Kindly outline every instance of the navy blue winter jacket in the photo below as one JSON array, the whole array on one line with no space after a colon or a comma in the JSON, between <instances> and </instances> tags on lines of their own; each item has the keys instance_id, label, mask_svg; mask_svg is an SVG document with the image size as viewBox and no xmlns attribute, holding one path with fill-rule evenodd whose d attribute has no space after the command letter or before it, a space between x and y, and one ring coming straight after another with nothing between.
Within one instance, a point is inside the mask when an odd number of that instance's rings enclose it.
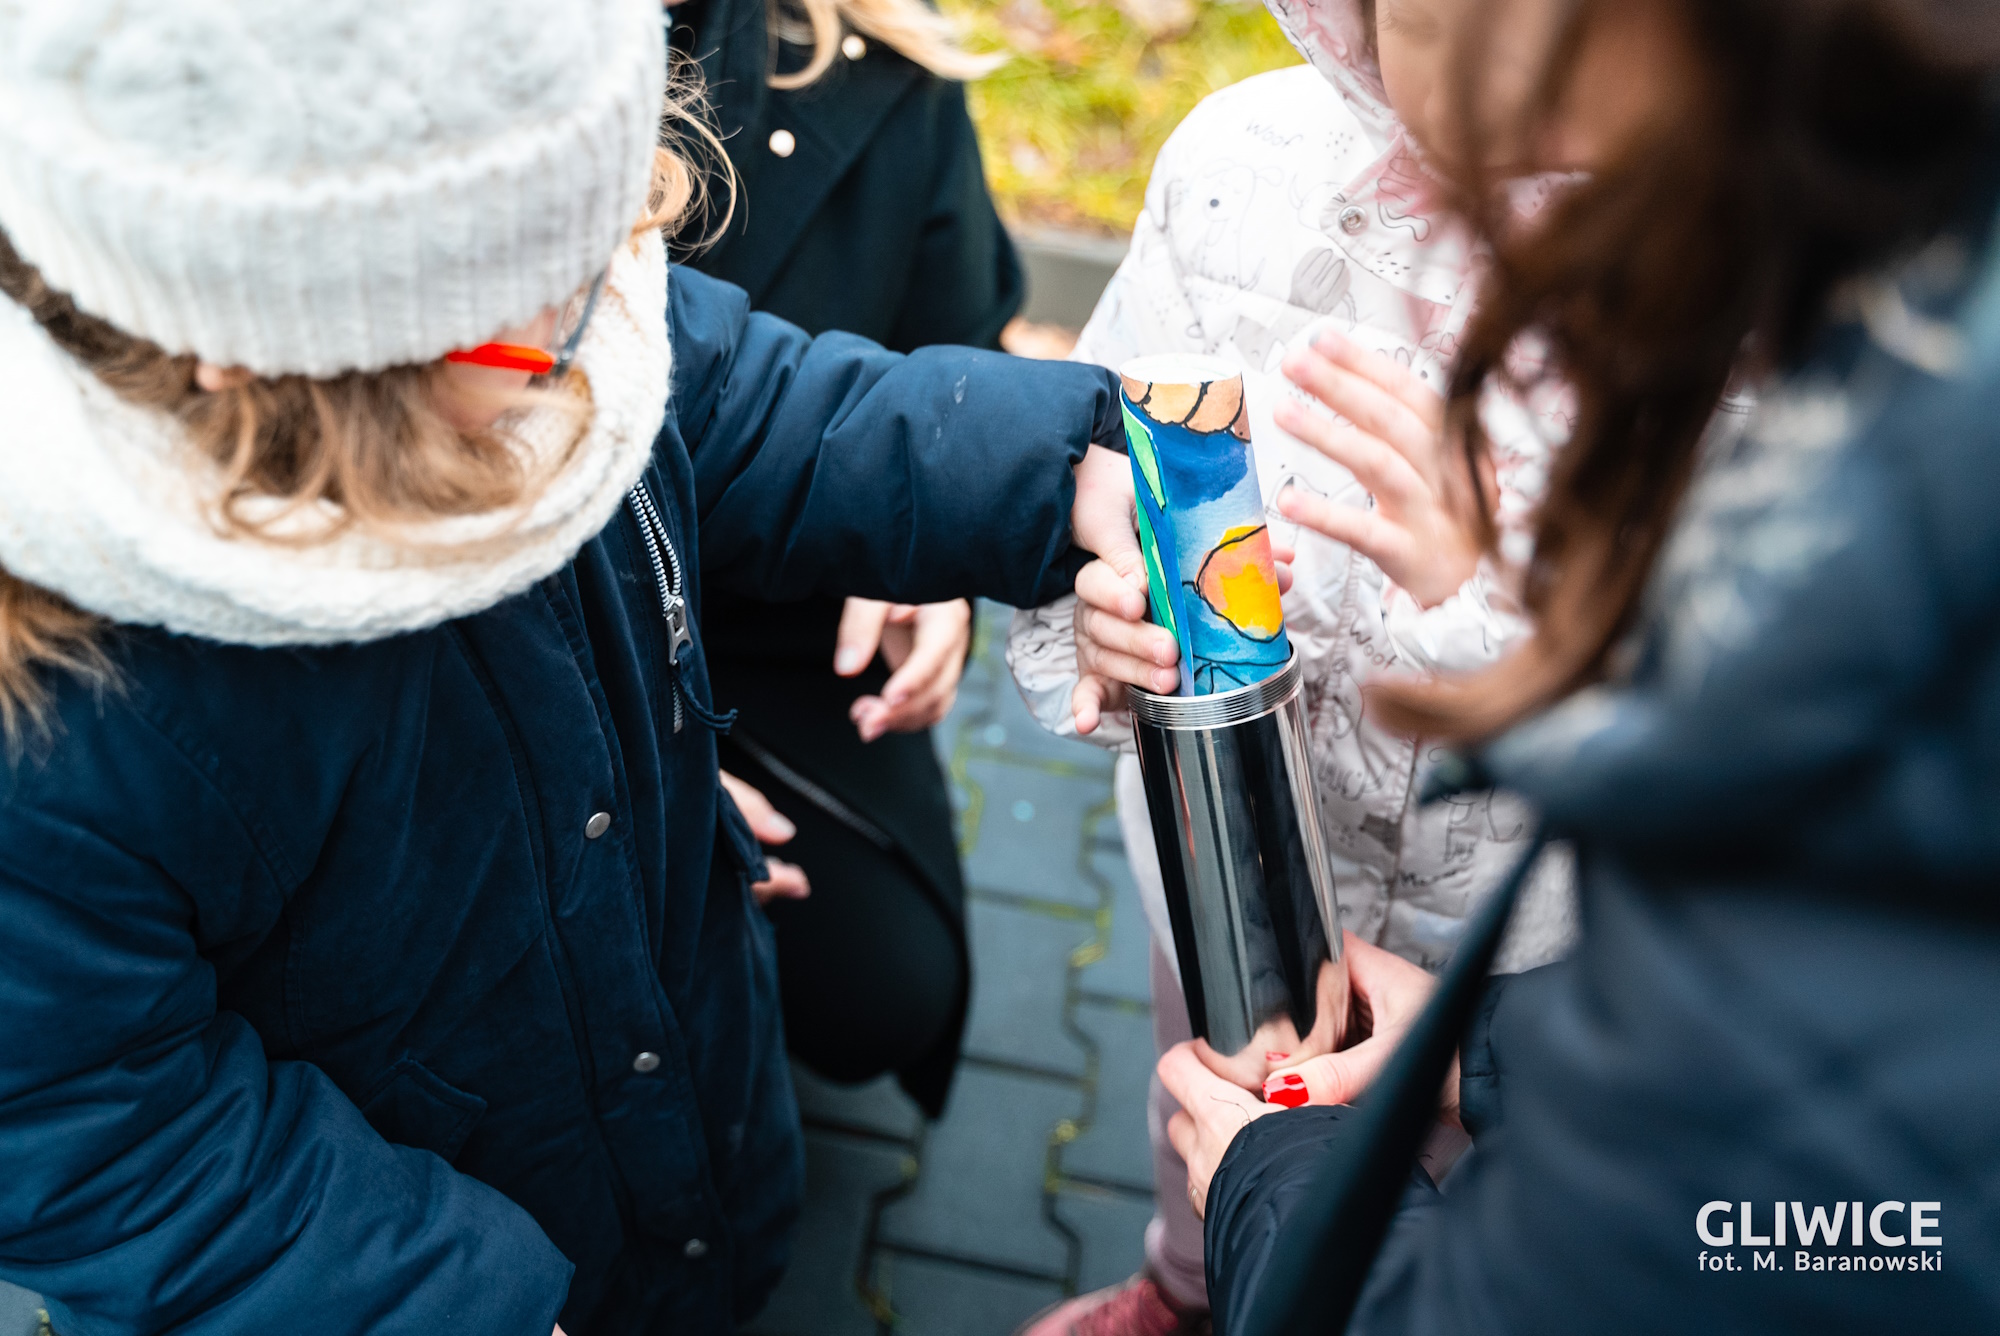
<instances>
[{"instance_id":1,"label":"navy blue winter jacket","mask_svg":"<svg viewBox=\"0 0 2000 1336\"><path fill-rule=\"evenodd\" d=\"M801 1146L783 1052L768 930L746 889L762 859L738 812L718 796L714 734L692 717L674 732L662 614L639 527L624 511L553 577L475 616L375 643L322 649L253 650L127 627L108 636L120 683L104 696L59 678L57 739L0 776L0 1276L47 1295L58 1330L88 1336L148 1332L546 1336L559 1318L570 1334L725 1333L757 1308L782 1268L801 1191ZM680 269L672 279L673 401L645 478L698 601L704 582L775 600L830 590L916 601L975 594L1031 605L1068 588L1071 463L1117 428L1114 383L1102 370L940 347L905 358L848 335L817 338L750 311L740 290ZM698 629L686 689L708 700Z\"/></svg>"},{"instance_id":2,"label":"navy blue winter jacket","mask_svg":"<svg viewBox=\"0 0 2000 1336\"><path fill-rule=\"evenodd\" d=\"M1580 694L1501 738L1484 756L1490 774L1533 799L1577 848L1584 931L1575 958L1503 1006L1484 1054L1479 1104L1505 1113L1440 1194L1416 1182L1377 1260L1350 1331L1375 1336L1785 1332L2000 1332L2000 251L1985 215L1868 304L1873 320L1827 328L1812 357L1764 396L1743 440L1712 451L1654 580L1629 676ZM1304 1110L1260 1119L1238 1138L1210 1186L1207 1254L1218 1332L1233 1334L1314 1162L1313 1149L1354 1126L1340 1111Z\"/></svg>"}]
</instances>

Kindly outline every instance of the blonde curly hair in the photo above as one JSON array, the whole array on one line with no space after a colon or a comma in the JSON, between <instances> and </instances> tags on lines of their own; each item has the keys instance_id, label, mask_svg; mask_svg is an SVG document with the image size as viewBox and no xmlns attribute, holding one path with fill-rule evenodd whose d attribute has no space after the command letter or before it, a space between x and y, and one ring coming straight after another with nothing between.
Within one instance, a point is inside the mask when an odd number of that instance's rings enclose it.
<instances>
[{"instance_id":1,"label":"blonde curly hair","mask_svg":"<svg viewBox=\"0 0 2000 1336\"><path fill-rule=\"evenodd\" d=\"M944 78L963 81L980 78L998 68L1009 57L1004 53L974 53L964 50L958 25L920 0L769 0L769 30L775 38L813 50L807 65L789 74L772 73L768 81L772 87L787 90L807 87L823 75L832 64L847 29L878 39L919 65Z\"/></svg>"}]
</instances>

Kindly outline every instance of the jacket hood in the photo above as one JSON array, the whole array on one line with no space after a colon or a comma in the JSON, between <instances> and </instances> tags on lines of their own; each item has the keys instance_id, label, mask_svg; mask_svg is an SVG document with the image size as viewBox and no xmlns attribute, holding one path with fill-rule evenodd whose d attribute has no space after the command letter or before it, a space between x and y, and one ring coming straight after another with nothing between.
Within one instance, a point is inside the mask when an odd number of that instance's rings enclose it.
<instances>
[{"instance_id":1,"label":"jacket hood","mask_svg":"<svg viewBox=\"0 0 2000 1336\"><path fill-rule=\"evenodd\" d=\"M1395 124L1359 0L1265 0L1282 32L1302 56L1379 128L1387 129Z\"/></svg>"},{"instance_id":2,"label":"jacket hood","mask_svg":"<svg viewBox=\"0 0 2000 1336\"><path fill-rule=\"evenodd\" d=\"M265 646L352 643L424 628L483 610L559 569L608 522L649 461L670 389L671 348L665 320L667 266L660 236L650 230L632 245L618 248L576 362L591 391L591 420L578 440L573 417L552 407L532 408L506 429L532 463L561 461L549 485L525 504L487 513L430 520L391 537L345 529L324 538L306 538L333 516L325 502L273 521L277 543L221 532L213 521L213 502L221 490L216 468L195 454L172 416L126 402L55 345L20 306L0 299L0 401L9 404L9 423L0 437L0 567L114 622L154 626L223 643Z\"/></svg>"}]
</instances>

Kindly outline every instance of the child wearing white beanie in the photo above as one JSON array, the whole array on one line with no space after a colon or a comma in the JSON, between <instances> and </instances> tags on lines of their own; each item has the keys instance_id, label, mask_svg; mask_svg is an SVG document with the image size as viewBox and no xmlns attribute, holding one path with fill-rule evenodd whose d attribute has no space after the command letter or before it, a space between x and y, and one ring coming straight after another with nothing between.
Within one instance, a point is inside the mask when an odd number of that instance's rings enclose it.
<instances>
[{"instance_id":1,"label":"child wearing white beanie","mask_svg":"<svg viewBox=\"0 0 2000 1336\"><path fill-rule=\"evenodd\" d=\"M648 456L667 392L664 268L658 233L638 227L651 194L686 196L687 167L656 147L666 97L658 14L631 0L556 0L553 4L3 3L0 18L0 228L46 316L39 326L22 308L0 311L0 380L17 430L69 442L62 452L0 449L0 567L94 613L247 644L313 643L384 635L471 611L554 570L612 515ZM580 439L575 405L547 401L491 430L528 378L444 363L512 330L524 338L610 265L615 270L579 352L591 410ZM241 537L275 538L246 562ZM364 446L376 434L401 443L394 453Z\"/></svg>"},{"instance_id":2,"label":"child wearing white beanie","mask_svg":"<svg viewBox=\"0 0 2000 1336\"><path fill-rule=\"evenodd\" d=\"M661 116L688 131L687 100L664 101L666 56L655 0L0 0L0 768L0 1278L43 1294L57 1331L353 1333L734 1332L775 1285L802 1190L801 1141L785 1061L769 932L750 894L764 859L715 777L717 731L699 623L704 585L778 601L826 592L918 602L980 594L1029 605L1058 595L1091 552L1134 563L1130 486L1108 373L945 347L902 358L844 334L815 338L750 310L738 289L668 267L660 231L695 194L692 168L656 145Z\"/></svg>"},{"instance_id":3,"label":"child wearing white beanie","mask_svg":"<svg viewBox=\"0 0 2000 1336\"><path fill-rule=\"evenodd\" d=\"M329 375L427 361L526 319L588 281L643 210L666 68L653 11L621 0L544 0L536 4L338 0L309 4L130 4L107 0L0 4L0 122L0 214L20 255L86 310L169 351L267 374Z\"/></svg>"}]
</instances>

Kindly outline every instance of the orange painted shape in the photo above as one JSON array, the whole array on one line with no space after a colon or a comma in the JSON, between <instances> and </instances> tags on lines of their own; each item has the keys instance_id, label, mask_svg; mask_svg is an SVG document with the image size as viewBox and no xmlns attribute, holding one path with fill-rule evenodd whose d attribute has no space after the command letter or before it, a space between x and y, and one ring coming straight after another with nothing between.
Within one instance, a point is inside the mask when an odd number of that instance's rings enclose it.
<instances>
[{"instance_id":1,"label":"orange painted shape","mask_svg":"<svg viewBox=\"0 0 2000 1336\"><path fill-rule=\"evenodd\" d=\"M1267 527L1256 525L1230 528L1203 561L1196 584L1198 595L1217 614L1245 636L1258 641L1274 640L1283 630L1283 613Z\"/></svg>"},{"instance_id":2,"label":"orange painted shape","mask_svg":"<svg viewBox=\"0 0 2000 1336\"><path fill-rule=\"evenodd\" d=\"M1192 406L1182 420L1189 429L1202 434L1211 434L1227 430L1243 415L1244 393L1241 378L1234 376L1198 387L1202 390L1198 403Z\"/></svg>"}]
</instances>

